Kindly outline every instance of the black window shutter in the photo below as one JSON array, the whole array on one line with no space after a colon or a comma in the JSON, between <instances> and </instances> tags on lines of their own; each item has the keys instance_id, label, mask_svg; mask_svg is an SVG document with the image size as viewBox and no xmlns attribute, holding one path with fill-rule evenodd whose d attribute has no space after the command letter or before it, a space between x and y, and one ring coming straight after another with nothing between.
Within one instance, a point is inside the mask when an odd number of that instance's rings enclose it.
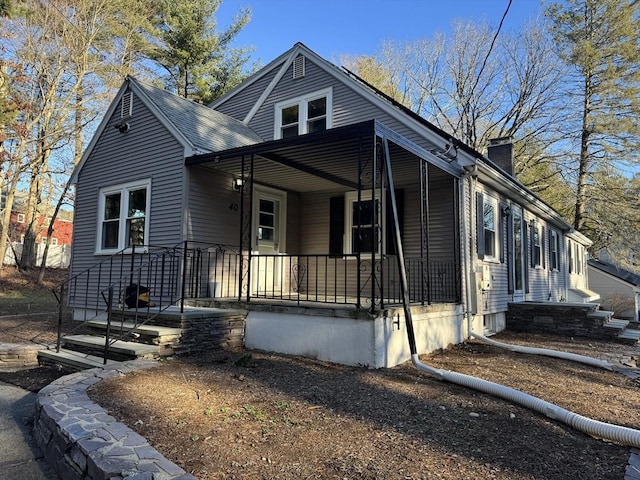
<instances>
[{"instance_id":1,"label":"black window shutter","mask_svg":"<svg viewBox=\"0 0 640 480\"><path fill-rule=\"evenodd\" d=\"M525 257L523 262L525 267L524 272L525 294L530 292L529 285L529 271L528 264L529 266L528 257L530 249L526 246L524 249L524 255ZM527 245L529 244L528 239L528 226L525 222L523 225L523 236L524 244Z\"/></svg>"},{"instance_id":2,"label":"black window shutter","mask_svg":"<svg viewBox=\"0 0 640 480\"><path fill-rule=\"evenodd\" d=\"M502 213L506 211L507 205L501 202L498 214L499 216L499 223L498 221L499 229L498 235L499 247L499 257L500 263L505 263L505 246L504 242L505 238L505 231L507 227L507 216Z\"/></svg>"},{"instance_id":3,"label":"black window shutter","mask_svg":"<svg viewBox=\"0 0 640 480\"><path fill-rule=\"evenodd\" d=\"M536 232L535 228L535 224L533 220L531 220L530 225L530 235L529 239L530 239L529 245L530 255L530 264L531 268L535 268L535 232Z\"/></svg>"},{"instance_id":4,"label":"black window shutter","mask_svg":"<svg viewBox=\"0 0 640 480\"><path fill-rule=\"evenodd\" d=\"M477 223L476 227L477 239L477 255L478 259L483 259L485 254L484 233L484 215L483 196L483 192L476 192L476 219Z\"/></svg>"},{"instance_id":5,"label":"black window shutter","mask_svg":"<svg viewBox=\"0 0 640 480\"><path fill-rule=\"evenodd\" d=\"M391 203L390 191L387 189L386 208L386 234L385 238L386 246L386 253L390 255L396 255L398 252L395 244L393 215ZM403 238L404 226L404 189L396 189L395 194L399 225L401 238Z\"/></svg>"},{"instance_id":6,"label":"black window shutter","mask_svg":"<svg viewBox=\"0 0 640 480\"><path fill-rule=\"evenodd\" d=\"M546 268L546 248L545 231L544 227L542 228L541 229L540 248L541 264L543 269Z\"/></svg>"},{"instance_id":7,"label":"black window shutter","mask_svg":"<svg viewBox=\"0 0 640 480\"><path fill-rule=\"evenodd\" d=\"M339 257L343 255L344 220L344 213L345 204L343 196L330 197L329 240L329 255L332 257Z\"/></svg>"}]
</instances>

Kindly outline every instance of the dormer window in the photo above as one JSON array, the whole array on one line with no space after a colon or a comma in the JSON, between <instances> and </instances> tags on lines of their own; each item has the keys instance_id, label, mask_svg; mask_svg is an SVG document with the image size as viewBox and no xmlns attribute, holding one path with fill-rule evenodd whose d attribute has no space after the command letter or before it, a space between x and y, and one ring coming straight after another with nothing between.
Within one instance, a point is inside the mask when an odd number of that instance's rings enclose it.
<instances>
[{"instance_id":1,"label":"dormer window","mask_svg":"<svg viewBox=\"0 0 640 480\"><path fill-rule=\"evenodd\" d=\"M288 138L308 133L324 131L332 126L332 118L331 114L332 106L332 89L330 88L292 99L277 103L275 107L275 124L274 139Z\"/></svg>"}]
</instances>

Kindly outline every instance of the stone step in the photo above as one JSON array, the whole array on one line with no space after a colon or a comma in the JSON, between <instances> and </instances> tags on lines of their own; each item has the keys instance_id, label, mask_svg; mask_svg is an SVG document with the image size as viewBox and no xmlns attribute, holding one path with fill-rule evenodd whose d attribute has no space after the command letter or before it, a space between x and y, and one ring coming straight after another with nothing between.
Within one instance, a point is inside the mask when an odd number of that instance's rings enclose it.
<instances>
[{"instance_id":1,"label":"stone step","mask_svg":"<svg viewBox=\"0 0 640 480\"><path fill-rule=\"evenodd\" d=\"M588 313L587 312L587 317L594 318L610 319L613 317L614 313L613 311L599 310L594 310Z\"/></svg>"},{"instance_id":2,"label":"stone step","mask_svg":"<svg viewBox=\"0 0 640 480\"><path fill-rule=\"evenodd\" d=\"M629 321L620 319L617 319L613 318L604 324L603 327L612 329L617 330L622 330L626 328L629 324Z\"/></svg>"},{"instance_id":3,"label":"stone step","mask_svg":"<svg viewBox=\"0 0 640 480\"><path fill-rule=\"evenodd\" d=\"M640 330L630 329L626 329L618 335L618 338L626 343L635 344L640 341Z\"/></svg>"},{"instance_id":4,"label":"stone step","mask_svg":"<svg viewBox=\"0 0 640 480\"><path fill-rule=\"evenodd\" d=\"M135 333L139 335L141 340L154 345L161 345L169 343L176 343L182 334L182 330L178 328L146 324L141 326L132 321L126 321L122 322L118 321L111 324L111 333L130 332L135 329ZM107 320L92 320L85 323L87 327L101 331L106 331L107 327Z\"/></svg>"},{"instance_id":5,"label":"stone step","mask_svg":"<svg viewBox=\"0 0 640 480\"><path fill-rule=\"evenodd\" d=\"M41 364L50 365L57 365L66 370L77 371L93 368L104 368L105 366L103 359L99 357L71 350L61 348L59 353L54 350L42 350L38 352L38 359ZM106 366L116 363L114 360L107 360Z\"/></svg>"},{"instance_id":6,"label":"stone step","mask_svg":"<svg viewBox=\"0 0 640 480\"><path fill-rule=\"evenodd\" d=\"M141 343L116 340L109 345L109 354L115 356L132 358L130 359L159 355L160 351L160 347L156 345L152 345ZM63 337L64 346L69 350L87 351L91 353L95 352L101 355L104 349L106 338L103 336L79 335L71 335Z\"/></svg>"}]
</instances>

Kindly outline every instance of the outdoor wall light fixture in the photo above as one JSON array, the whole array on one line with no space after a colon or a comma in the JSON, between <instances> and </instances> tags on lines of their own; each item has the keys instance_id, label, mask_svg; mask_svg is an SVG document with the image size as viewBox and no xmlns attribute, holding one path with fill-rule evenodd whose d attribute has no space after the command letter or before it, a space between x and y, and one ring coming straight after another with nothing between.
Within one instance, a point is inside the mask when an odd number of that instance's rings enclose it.
<instances>
[{"instance_id":1,"label":"outdoor wall light fixture","mask_svg":"<svg viewBox=\"0 0 640 480\"><path fill-rule=\"evenodd\" d=\"M121 123L120 123L114 126L114 128L118 129L120 133L126 133L130 130L130 126L129 123L123 123L125 122Z\"/></svg>"},{"instance_id":2,"label":"outdoor wall light fixture","mask_svg":"<svg viewBox=\"0 0 640 480\"><path fill-rule=\"evenodd\" d=\"M244 180L241 178L235 178L233 181L233 188L234 190L240 192L244 184Z\"/></svg>"}]
</instances>

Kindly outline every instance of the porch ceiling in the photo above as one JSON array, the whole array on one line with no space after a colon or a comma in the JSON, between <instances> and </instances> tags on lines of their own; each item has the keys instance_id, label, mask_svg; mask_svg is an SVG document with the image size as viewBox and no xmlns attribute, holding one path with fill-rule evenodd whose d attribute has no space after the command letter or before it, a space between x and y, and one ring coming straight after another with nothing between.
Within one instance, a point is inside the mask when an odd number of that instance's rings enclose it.
<instances>
[{"instance_id":1,"label":"porch ceiling","mask_svg":"<svg viewBox=\"0 0 640 480\"><path fill-rule=\"evenodd\" d=\"M358 183L358 159L370 168L372 162L376 135L375 120L281 140L275 140L217 152L189 157L185 162L186 166L200 165L226 172L235 177L241 177L243 157L245 164L245 174L248 174L252 157L254 181L289 191L306 192L321 191L356 190ZM397 186L416 182L419 174L419 157L391 142L389 147L393 166L394 180ZM371 181L369 173L363 176L363 188L368 188Z\"/></svg>"}]
</instances>

